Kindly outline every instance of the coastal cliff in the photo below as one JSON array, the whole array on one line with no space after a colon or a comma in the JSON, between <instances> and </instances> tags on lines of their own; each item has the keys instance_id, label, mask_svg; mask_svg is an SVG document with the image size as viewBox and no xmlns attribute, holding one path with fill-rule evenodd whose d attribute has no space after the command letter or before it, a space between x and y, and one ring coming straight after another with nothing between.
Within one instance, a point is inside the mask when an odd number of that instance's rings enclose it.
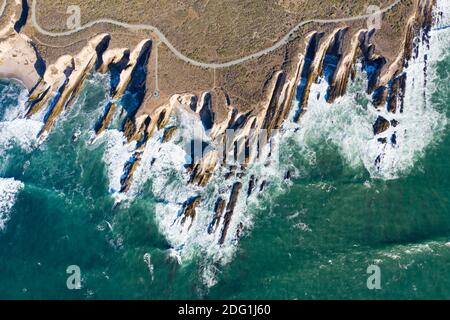
<instances>
[{"instance_id":1,"label":"coastal cliff","mask_svg":"<svg viewBox=\"0 0 450 320\"><path fill-rule=\"evenodd\" d=\"M178 234L203 230L212 246L220 247L239 238L246 229L237 216L238 206L267 188L271 182L250 173L250 167L260 163L267 167L276 162L274 154L277 147L277 138L290 124L300 126L315 97L311 94L313 86L321 82L326 84L326 90L321 93L330 107L345 94L359 67L366 77L366 93L371 96L373 108L387 110L387 114L377 116L373 125L373 135L379 149L372 163L377 168L383 162L386 146L397 144L395 128L402 123L396 117L402 113L406 76L403 71L415 54L418 36L421 43L426 43L432 20L434 1L417 0L411 17L404 24L403 41L395 59L390 60L380 54L373 39L377 31L340 26L329 32L319 30L310 32L303 40L303 51L294 53L297 58L290 69L283 65L269 76L260 101L255 101L252 110L242 110L224 89L214 88L206 92L179 93L173 92L170 98L148 112L144 107L154 94L147 86L148 73L154 68L150 63L155 41L149 38L142 40L133 48L109 47L114 34L101 34L91 38L79 52L61 56L53 63L46 65L32 40L16 26L24 23L23 5L16 0L16 8L10 22L0 32L0 76L20 80L29 91L24 118L40 118L44 124L38 135L40 143L44 143L55 123L75 102L86 80L95 73L107 74L109 78L109 91L107 100L93 130L92 144L107 138L104 134L113 129L122 133L129 156L121 166L119 188L110 190L119 202L132 194L137 177L145 170L152 170L165 145L176 144L183 156L182 174L186 189L192 193L180 201L174 201L178 213L166 219L173 220L169 228L162 230L175 245L181 245L185 239L178 241ZM225 115L219 115L217 105L225 106ZM288 181L293 176L289 171L283 174ZM206 193L215 197L207 200Z\"/></svg>"}]
</instances>

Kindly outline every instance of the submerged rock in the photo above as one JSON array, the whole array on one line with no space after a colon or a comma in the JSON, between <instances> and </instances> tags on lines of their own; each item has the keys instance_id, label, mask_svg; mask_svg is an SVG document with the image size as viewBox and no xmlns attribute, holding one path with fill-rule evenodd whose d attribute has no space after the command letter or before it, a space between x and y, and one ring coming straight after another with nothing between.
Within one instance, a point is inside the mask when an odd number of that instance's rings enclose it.
<instances>
[{"instance_id":1,"label":"submerged rock","mask_svg":"<svg viewBox=\"0 0 450 320\"><path fill-rule=\"evenodd\" d=\"M397 143L397 137L396 133L393 133L391 137L391 143L392 145L396 145Z\"/></svg>"},{"instance_id":2,"label":"submerged rock","mask_svg":"<svg viewBox=\"0 0 450 320\"><path fill-rule=\"evenodd\" d=\"M196 207L200 204L201 200L201 196L196 196L189 198L183 205L181 211L179 215L182 217L181 221L181 225L184 225L188 218L190 218L191 222L188 228L189 229L190 229L196 216Z\"/></svg>"}]
</instances>

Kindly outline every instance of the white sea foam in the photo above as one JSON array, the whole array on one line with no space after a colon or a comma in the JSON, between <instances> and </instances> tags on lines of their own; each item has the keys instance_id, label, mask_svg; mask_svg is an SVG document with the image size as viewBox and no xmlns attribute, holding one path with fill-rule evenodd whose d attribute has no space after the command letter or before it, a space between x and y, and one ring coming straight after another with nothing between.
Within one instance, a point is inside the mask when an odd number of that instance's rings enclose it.
<instances>
[{"instance_id":1,"label":"white sea foam","mask_svg":"<svg viewBox=\"0 0 450 320\"><path fill-rule=\"evenodd\" d=\"M394 115L383 111L382 116L389 120L394 119L400 122L396 128L391 127L388 131L381 136L389 139L394 132L397 137L397 145L388 143L384 148L374 139L368 143L368 156L365 160L366 167L373 176L389 179L394 179L407 172L413 167L417 160L425 154L428 146L438 141L446 127L448 120L444 110L437 110L433 105L431 98L433 93L439 89L440 83L435 83L436 78L434 64L447 55L450 44L448 40L448 34L431 32L430 49L427 49L426 44L420 44L419 49L419 55L417 59L413 60L405 70L407 77L403 113L398 112ZM379 169L373 167L372 159L381 153L383 158ZM423 70L426 65L425 55L430 63L426 76Z\"/></svg>"},{"instance_id":2,"label":"white sea foam","mask_svg":"<svg viewBox=\"0 0 450 320\"><path fill-rule=\"evenodd\" d=\"M286 134L296 140L302 148L314 153L314 147L318 145L329 144L335 145L350 165L356 167L361 165L366 153L365 146L369 140L373 138L372 129L372 125L376 119L375 110L366 110L361 106L357 105L355 101L357 95L364 91L362 76L350 85L349 91L345 96L338 99L331 105L326 102L324 96L328 86L326 82L322 79L319 83L312 85L311 92L308 103L309 108L300 121L298 132ZM313 166L317 156L309 155Z\"/></svg>"},{"instance_id":3,"label":"white sea foam","mask_svg":"<svg viewBox=\"0 0 450 320\"><path fill-rule=\"evenodd\" d=\"M24 119L15 119L15 120L3 122L0 122L0 157L4 157L7 151L11 149L12 147L17 146L21 147L25 152L31 152L36 145L37 141L37 135L43 126L42 122L32 120Z\"/></svg>"},{"instance_id":4,"label":"white sea foam","mask_svg":"<svg viewBox=\"0 0 450 320\"><path fill-rule=\"evenodd\" d=\"M0 178L0 231L3 231L5 229L6 225L10 218L10 211L15 203L18 192L25 186L22 182L11 179Z\"/></svg>"},{"instance_id":5,"label":"white sea foam","mask_svg":"<svg viewBox=\"0 0 450 320\"><path fill-rule=\"evenodd\" d=\"M120 182L120 178L123 173L123 169L124 165L127 161L132 155L135 146L128 144L126 138L123 133L117 130L106 130L105 134L99 139L106 142L105 152L103 158L104 161L107 166L109 180L110 184L109 187L112 194L117 195L121 188Z\"/></svg>"},{"instance_id":6,"label":"white sea foam","mask_svg":"<svg viewBox=\"0 0 450 320\"><path fill-rule=\"evenodd\" d=\"M189 174L184 166L190 157L185 150L185 145L193 139L206 140L206 136L200 137L204 132L202 124L199 118L187 110L180 109L175 111L168 126L176 125L177 130L171 140L163 144L161 143L163 130L155 132L147 143L140 163L133 176L133 182L127 194L121 194L117 192L120 188L120 178L123 173L124 164L132 155L134 146L127 145L123 134L115 130L108 130L104 137L107 142L104 160L107 165L110 182L110 188L117 201L132 199L141 192L146 181L151 180L152 193L157 200L155 207L155 218L160 231L173 247L168 254L175 256L180 264L190 260L196 256L200 256L203 261L202 275L205 283L208 287L215 284L215 268L211 268L212 265L223 264L230 262L236 250L237 241L236 234L240 224L245 228L250 228L253 222L252 213L247 208L249 204L256 200L255 195L248 200L246 189L250 175L254 174L259 177L260 181L269 180L270 175L279 175L276 164L278 149L276 144L272 149L273 166L265 166L263 160L253 166L242 182L243 187L238 199L232 220L224 243L220 246L219 241L223 224L223 218L216 233L210 234L206 231L214 216L214 206L219 196L228 201L232 185L238 180L234 178L227 181L223 177L228 168L219 168L214 173L208 185L204 188L189 183ZM179 216L184 202L194 196L200 196L202 200L196 210L196 217L192 220L188 219L183 225ZM262 160L268 158L269 151L267 147L263 152Z\"/></svg>"},{"instance_id":7,"label":"white sea foam","mask_svg":"<svg viewBox=\"0 0 450 320\"><path fill-rule=\"evenodd\" d=\"M365 77L359 65L357 79L350 84L348 92L344 96L339 98L332 104L328 104L324 97L327 87L326 81L322 80L312 86L308 104L309 108L302 119L295 134L290 133L298 142L300 146L310 152L316 147L331 144L337 147L341 155L350 166L355 168L364 166L373 178L394 179L407 174L417 161L426 151L429 145L438 141L447 124L448 120L444 111L435 109L430 98L440 84L434 83L435 75L434 64L447 55L450 44L448 32L431 32L430 45L428 49L425 43L420 45L418 58L410 62L409 67L405 71L407 75L403 114L398 109L396 114L388 113L384 107L377 111L369 102L371 97L364 94L366 84ZM399 125L395 128L391 126L387 131L380 135L373 137L373 125L378 116L399 121ZM425 56L427 56L429 65L427 75L424 74ZM392 145L389 141L395 132L397 143ZM383 144L377 140L382 137L386 138L389 143ZM381 160L378 166L374 163L379 155Z\"/></svg>"},{"instance_id":8,"label":"white sea foam","mask_svg":"<svg viewBox=\"0 0 450 320\"><path fill-rule=\"evenodd\" d=\"M435 12L438 13L442 13L442 15L435 15L434 24L435 22L435 29L439 29L440 27L444 27L449 25L450 23L450 2L447 0L437 0L435 6Z\"/></svg>"},{"instance_id":9,"label":"white sea foam","mask_svg":"<svg viewBox=\"0 0 450 320\"><path fill-rule=\"evenodd\" d=\"M36 136L43 124L32 120L18 119L23 113L28 92L24 89L21 90L21 86L14 82L10 82L7 88L2 91L2 96L0 101L1 107L6 109L0 121L0 172L3 172L8 163L7 152L15 146L19 147L26 152L30 152L36 142ZM24 184L11 178L0 178L0 231L4 230L10 218L10 212L15 203L18 192L24 187ZM10 102L15 102L13 106Z\"/></svg>"},{"instance_id":10,"label":"white sea foam","mask_svg":"<svg viewBox=\"0 0 450 320\"><path fill-rule=\"evenodd\" d=\"M437 256L448 253L449 244L444 241L433 240L422 243L418 243L403 245L397 245L384 249L376 251L376 254L381 257L385 257L389 258L393 260L409 260L414 259L421 256L425 256L429 257L430 253Z\"/></svg>"},{"instance_id":11,"label":"white sea foam","mask_svg":"<svg viewBox=\"0 0 450 320\"><path fill-rule=\"evenodd\" d=\"M13 106L8 106L3 116L3 119L0 119L2 121L11 121L23 115L25 108L26 100L27 102L28 91L24 88L18 92L18 88L16 84L11 82L7 89L1 93L5 96L2 98L0 103L4 103L3 99L7 98L13 100L17 100L17 103Z\"/></svg>"},{"instance_id":12,"label":"white sea foam","mask_svg":"<svg viewBox=\"0 0 450 320\"><path fill-rule=\"evenodd\" d=\"M0 162L0 172L4 169L7 164L7 152L15 146L19 147L26 152L31 152L36 145L37 141L37 133L41 130L43 123L39 121L25 119L21 118L23 116L28 93L27 90L22 88L14 82L10 82L7 88L3 90L1 100L2 108L6 108L5 112L0 120L0 157L4 160ZM10 104L15 101L14 105L5 105Z\"/></svg>"}]
</instances>

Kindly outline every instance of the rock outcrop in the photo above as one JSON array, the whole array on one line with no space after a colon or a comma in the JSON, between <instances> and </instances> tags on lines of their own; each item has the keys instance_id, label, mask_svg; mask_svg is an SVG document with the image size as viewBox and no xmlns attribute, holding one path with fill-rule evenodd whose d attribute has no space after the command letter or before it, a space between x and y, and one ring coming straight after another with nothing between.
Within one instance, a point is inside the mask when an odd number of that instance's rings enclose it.
<instances>
[{"instance_id":1,"label":"rock outcrop","mask_svg":"<svg viewBox=\"0 0 450 320\"><path fill-rule=\"evenodd\" d=\"M50 100L44 119L44 126L39 134L42 141L49 132L57 118L65 108L68 108L73 103L82 87L84 82L93 70L98 58L98 48L103 47L105 42L109 41L111 36L104 34L96 37L89 41L88 45L76 56L64 56L55 65L49 66L41 81L30 94L28 112L28 116L36 112ZM56 88L56 95L54 93Z\"/></svg>"}]
</instances>

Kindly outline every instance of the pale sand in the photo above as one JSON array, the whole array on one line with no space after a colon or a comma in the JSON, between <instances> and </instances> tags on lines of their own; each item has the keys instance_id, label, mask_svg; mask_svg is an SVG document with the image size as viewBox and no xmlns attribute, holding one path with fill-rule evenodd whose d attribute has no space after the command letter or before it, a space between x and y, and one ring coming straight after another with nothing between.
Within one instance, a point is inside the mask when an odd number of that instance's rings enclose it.
<instances>
[{"instance_id":1,"label":"pale sand","mask_svg":"<svg viewBox=\"0 0 450 320\"><path fill-rule=\"evenodd\" d=\"M5 39L0 40L0 78L11 78L22 82L25 87L30 90L39 82L40 77L35 68L35 64L37 60L37 56L35 51L29 40L26 36L17 34L12 34Z\"/></svg>"}]
</instances>

